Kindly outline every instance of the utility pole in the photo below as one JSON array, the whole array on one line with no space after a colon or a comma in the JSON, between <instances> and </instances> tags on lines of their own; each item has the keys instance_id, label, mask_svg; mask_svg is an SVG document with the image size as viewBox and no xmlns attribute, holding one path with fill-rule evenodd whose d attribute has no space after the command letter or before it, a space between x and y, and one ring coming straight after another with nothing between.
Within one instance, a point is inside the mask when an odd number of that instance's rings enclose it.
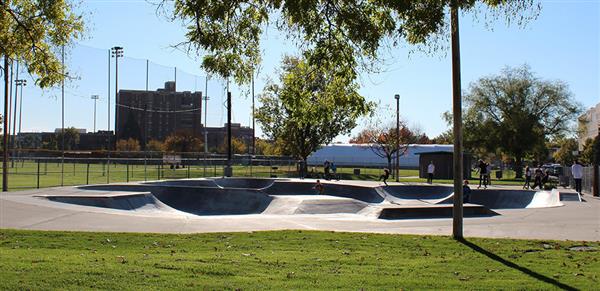
<instances>
[{"instance_id":1,"label":"utility pole","mask_svg":"<svg viewBox=\"0 0 600 291\"><path fill-rule=\"evenodd\" d=\"M452 71L453 93L453 136L454 140L453 153L454 188L453 211L453 238L458 239L463 239L463 190L462 185L463 175L462 130L462 107L461 84L460 52L459 29L459 13L458 0L452 0L450 5L451 15L451 35L452 57Z\"/></svg>"},{"instance_id":2,"label":"utility pole","mask_svg":"<svg viewBox=\"0 0 600 291\"><path fill-rule=\"evenodd\" d=\"M395 169L396 182L399 182L399 167L400 147L400 132L399 125L400 127L399 116L399 104L400 96L401 95L397 94L393 97L396 99L397 110L396 111L396 162Z\"/></svg>"},{"instance_id":3,"label":"utility pole","mask_svg":"<svg viewBox=\"0 0 600 291\"><path fill-rule=\"evenodd\" d=\"M20 101L19 106L19 117L18 134L21 134L22 112L23 94L23 86L24 88L27 84L27 80L23 79L19 79L21 80L15 80L18 81L16 85L21 87Z\"/></svg>"},{"instance_id":4,"label":"utility pole","mask_svg":"<svg viewBox=\"0 0 600 291\"><path fill-rule=\"evenodd\" d=\"M99 95L91 95L91 99L94 100L94 104L93 121L93 132L96 132L96 110L97 100L99 99Z\"/></svg>"},{"instance_id":5,"label":"utility pole","mask_svg":"<svg viewBox=\"0 0 600 291\"><path fill-rule=\"evenodd\" d=\"M66 76L65 72L65 68L64 59L65 58L64 45L62 46L61 55L62 73L63 77L61 81L61 134L62 138L61 145L61 186L64 186L64 161L65 153L64 155L65 145L65 139L64 116L64 80Z\"/></svg>"},{"instance_id":6,"label":"utility pole","mask_svg":"<svg viewBox=\"0 0 600 291\"><path fill-rule=\"evenodd\" d=\"M110 152L111 148L110 119L111 102L109 101L111 100L110 95L111 90L110 85L110 67L111 53L111 49L109 49L108 52L108 63L107 61L108 66L107 75L108 73L107 84L107 102L108 106L107 115L108 113L107 120L107 162L106 169L107 183L111 182L110 181Z\"/></svg>"},{"instance_id":7,"label":"utility pole","mask_svg":"<svg viewBox=\"0 0 600 291\"><path fill-rule=\"evenodd\" d=\"M149 61L147 58L146 63L146 91L148 91L149 79Z\"/></svg>"},{"instance_id":8,"label":"utility pole","mask_svg":"<svg viewBox=\"0 0 600 291\"><path fill-rule=\"evenodd\" d=\"M251 154L254 155L255 155L255 147L256 143L255 130L255 103L254 84L254 71L253 71L251 80L252 90L252 128L253 132L252 137L252 150Z\"/></svg>"},{"instance_id":9,"label":"utility pole","mask_svg":"<svg viewBox=\"0 0 600 291\"><path fill-rule=\"evenodd\" d=\"M17 80L19 80L19 63L17 59L16 64L16 73L14 91L14 108L12 111L12 126L11 145L13 154L12 155L11 164L11 168L15 167L14 166L14 159L16 156L16 132L17 116L18 96L18 91ZM9 130L10 132L10 127Z\"/></svg>"},{"instance_id":10,"label":"utility pole","mask_svg":"<svg viewBox=\"0 0 600 291\"><path fill-rule=\"evenodd\" d=\"M2 191L5 192L8 190L8 166L7 162L8 158L8 138L9 134L7 129L8 127L8 118L7 118L9 111L9 75L9 60L8 56L4 53L4 65L3 69L4 79L4 103L3 138L3 153L2 170L3 168L2 177Z\"/></svg>"},{"instance_id":11,"label":"utility pole","mask_svg":"<svg viewBox=\"0 0 600 291\"><path fill-rule=\"evenodd\" d=\"M208 138L207 121L207 113L208 115L207 106L207 102L209 99L209 97L207 93L208 83L209 75L207 74L205 81L205 95L204 100L205 104L204 109L205 112L204 117L204 150L206 155L208 152L208 141L207 136Z\"/></svg>"},{"instance_id":12,"label":"utility pole","mask_svg":"<svg viewBox=\"0 0 600 291\"><path fill-rule=\"evenodd\" d=\"M225 176L230 177L232 176L232 126L231 122L232 116L232 106L231 93L229 89L229 81L227 78L227 145L228 143L227 152L227 168L226 166Z\"/></svg>"},{"instance_id":13,"label":"utility pole","mask_svg":"<svg viewBox=\"0 0 600 291\"><path fill-rule=\"evenodd\" d=\"M121 117L119 113L120 109L120 100L118 90L118 61L119 57L123 57L123 48L118 46L116 46L111 49L112 51L112 55L115 59L115 96L116 100L115 115L116 119L115 126L115 135L118 140L119 137L116 131L119 126L119 122Z\"/></svg>"}]
</instances>

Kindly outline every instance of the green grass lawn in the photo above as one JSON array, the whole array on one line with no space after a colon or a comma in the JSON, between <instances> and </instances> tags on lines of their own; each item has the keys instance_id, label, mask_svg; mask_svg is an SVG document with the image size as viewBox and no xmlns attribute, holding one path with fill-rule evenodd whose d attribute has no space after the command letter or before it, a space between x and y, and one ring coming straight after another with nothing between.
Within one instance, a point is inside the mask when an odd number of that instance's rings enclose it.
<instances>
[{"instance_id":1,"label":"green grass lawn","mask_svg":"<svg viewBox=\"0 0 600 291\"><path fill-rule=\"evenodd\" d=\"M38 180L40 188L59 186L113 183L119 182L170 179L209 177L219 177L223 175L223 165L192 165L186 168L172 169L165 165L160 168L156 165L136 165L112 164L108 167L102 164L89 164L65 162L64 167L64 176L60 175L64 166L59 162L38 163L31 161L15 162L14 167L9 167L9 190L13 191L38 187ZM233 166L233 177L270 177L274 175L278 177L298 177L295 164L279 164L274 167L268 166L247 166L237 165ZM338 167L338 174L342 180L377 180L383 172L381 168L360 168L360 174L356 176L353 172L354 168ZM400 169L400 182L424 182L427 180L419 177L418 170L410 169ZM504 185L521 185L523 181L514 178L514 172L505 171L504 179L492 179L493 184ZM315 176L322 175L323 167L310 167L308 172ZM435 183L441 183L452 184L452 180L434 180ZM477 183L476 179L472 179L471 184ZM389 180L394 181L394 177Z\"/></svg>"},{"instance_id":2,"label":"green grass lawn","mask_svg":"<svg viewBox=\"0 0 600 291\"><path fill-rule=\"evenodd\" d=\"M155 289L238 290L273 289L279 290L340 289L344 290L421 289L447 290L451 289L476 290L505 289L535 290L546 289L597 290L600 278L599 243L493 239L469 239L465 242L458 242L448 237L302 231L286 231L181 235L169 234L143 234L29 231L15 230L0 230L0 290L38 290L61 289L79 290L91 288L128 290ZM586 251L578 251L570 248L584 245L595 249Z\"/></svg>"}]
</instances>

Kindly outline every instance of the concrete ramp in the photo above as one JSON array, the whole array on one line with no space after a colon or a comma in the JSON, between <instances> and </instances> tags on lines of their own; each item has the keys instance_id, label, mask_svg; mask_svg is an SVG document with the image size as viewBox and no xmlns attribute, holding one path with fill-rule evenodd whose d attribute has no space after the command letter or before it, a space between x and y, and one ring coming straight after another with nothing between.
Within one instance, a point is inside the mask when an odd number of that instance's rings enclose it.
<instances>
[{"instance_id":1,"label":"concrete ramp","mask_svg":"<svg viewBox=\"0 0 600 291\"><path fill-rule=\"evenodd\" d=\"M417 202L424 202L430 204L438 204L447 202L448 198L452 197L453 193L453 187L432 185L396 185L392 186L388 186L382 187L384 191L388 193L392 197L396 198L397 203L402 204L419 204Z\"/></svg>"},{"instance_id":2,"label":"concrete ramp","mask_svg":"<svg viewBox=\"0 0 600 291\"><path fill-rule=\"evenodd\" d=\"M161 181L145 182L142 184L147 185L170 186L177 186L200 187L217 187L217 185L213 179L185 179L181 180L171 180Z\"/></svg>"},{"instance_id":3,"label":"concrete ramp","mask_svg":"<svg viewBox=\"0 0 600 291\"><path fill-rule=\"evenodd\" d=\"M274 184L274 179L252 178L222 178L218 179L215 179L214 182L218 187L225 188L233 188L254 189L263 189L269 187Z\"/></svg>"},{"instance_id":4,"label":"concrete ramp","mask_svg":"<svg viewBox=\"0 0 600 291\"><path fill-rule=\"evenodd\" d=\"M560 201L560 194L558 190L546 191L516 190L506 190L488 189L486 190L472 190L471 198L470 202L476 204L480 204L492 209L506 209L529 208L542 208L564 206Z\"/></svg>"},{"instance_id":5,"label":"concrete ramp","mask_svg":"<svg viewBox=\"0 0 600 291\"><path fill-rule=\"evenodd\" d=\"M175 210L165 205L149 193L138 193L134 194L127 194L110 196L88 195L67 195L63 196L51 195L41 195L36 197L44 198L56 202L106 208L122 210L143 211L175 211Z\"/></svg>"},{"instance_id":6,"label":"concrete ramp","mask_svg":"<svg viewBox=\"0 0 600 291\"><path fill-rule=\"evenodd\" d=\"M375 188L332 183L322 182L324 189L323 195L350 198L369 203L380 203L384 201L384 197L381 196ZM317 191L313 189L315 182L309 182L283 181L277 180L269 187L262 190L269 195L318 195Z\"/></svg>"}]
</instances>

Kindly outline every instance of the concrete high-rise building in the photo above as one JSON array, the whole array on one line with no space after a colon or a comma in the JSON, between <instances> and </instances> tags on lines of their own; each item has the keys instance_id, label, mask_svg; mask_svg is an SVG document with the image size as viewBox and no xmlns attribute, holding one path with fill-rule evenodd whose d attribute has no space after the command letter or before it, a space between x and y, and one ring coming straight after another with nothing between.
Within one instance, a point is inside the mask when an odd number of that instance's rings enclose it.
<instances>
[{"instance_id":1,"label":"concrete high-rise building","mask_svg":"<svg viewBox=\"0 0 600 291\"><path fill-rule=\"evenodd\" d=\"M135 90L119 90L116 119L116 139L123 139L133 138L139 140L143 148L144 142L154 139L163 141L168 136L177 131L185 131L190 133L199 137L203 137L203 128L201 123L202 105L202 92L176 92L176 83L171 81L165 83L164 89L159 89L155 91Z\"/></svg>"}]
</instances>

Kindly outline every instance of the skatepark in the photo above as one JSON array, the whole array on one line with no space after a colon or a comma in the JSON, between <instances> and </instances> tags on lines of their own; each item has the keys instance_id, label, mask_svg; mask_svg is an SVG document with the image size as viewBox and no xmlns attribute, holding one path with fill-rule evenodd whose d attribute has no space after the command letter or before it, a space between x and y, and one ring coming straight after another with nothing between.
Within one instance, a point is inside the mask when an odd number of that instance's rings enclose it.
<instances>
[{"instance_id":1,"label":"skatepark","mask_svg":"<svg viewBox=\"0 0 600 291\"><path fill-rule=\"evenodd\" d=\"M451 234L453 193L450 185L406 184L392 183L388 186L375 182L357 181L324 181L324 190L321 196L314 190L315 180L220 178L216 179L195 179L51 188L18 192L4 193L0 197L0 228L12 228L25 229L179 233L249 231L292 229L363 232L446 235ZM577 194L566 189L547 191L522 190L509 186L496 186L485 190L472 189L470 203L464 204L465 232L466 236L551 239L600 240L600 202L597 198L586 196L581 200Z\"/></svg>"}]
</instances>

